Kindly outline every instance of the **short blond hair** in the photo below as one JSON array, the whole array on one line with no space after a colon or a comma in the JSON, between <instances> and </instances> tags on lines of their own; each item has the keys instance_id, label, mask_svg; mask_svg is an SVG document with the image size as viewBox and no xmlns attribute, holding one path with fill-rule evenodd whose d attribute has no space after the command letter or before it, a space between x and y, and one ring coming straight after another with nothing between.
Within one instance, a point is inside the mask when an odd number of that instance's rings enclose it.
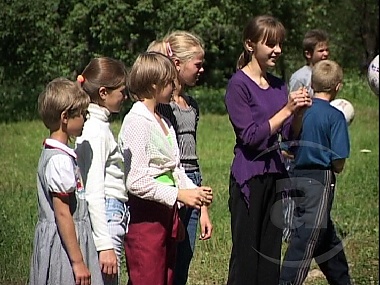
<instances>
[{"instance_id":1,"label":"short blond hair","mask_svg":"<svg viewBox=\"0 0 380 285\"><path fill-rule=\"evenodd\" d=\"M161 40L155 40L149 45L147 50L148 52L152 51L159 52L166 55L172 59L177 59L181 62L184 63L191 60L199 53L204 54L204 44L201 38L197 35L193 33L186 31L177 30L172 32L168 34Z\"/></svg>"},{"instance_id":2,"label":"short blond hair","mask_svg":"<svg viewBox=\"0 0 380 285\"><path fill-rule=\"evenodd\" d=\"M43 92L38 96L38 111L45 126L51 131L56 131L59 127L60 120L62 112L67 111L70 118L71 117L79 116L82 111L87 109L90 102L90 98L82 89L77 82L74 82L66 78L59 77L53 80L47 84Z\"/></svg>"},{"instance_id":3,"label":"short blond hair","mask_svg":"<svg viewBox=\"0 0 380 285\"><path fill-rule=\"evenodd\" d=\"M334 92L338 84L342 82L343 78L343 71L339 64L334 61L330 60L322 60L315 64L312 69L312 75L311 82L314 92L324 92L329 93Z\"/></svg>"},{"instance_id":4,"label":"short blond hair","mask_svg":"<svg viewBox=\"0 0 380 285\"><path fill-rule=\"evenodd\" d=\"M166 56L157 52L147 52L139 55L131 68L128 78L128 90L132 97L132 99L139 100L152 98L166 86L177 78L177 72L173 62Z\"/></svg>"}]
</instances>

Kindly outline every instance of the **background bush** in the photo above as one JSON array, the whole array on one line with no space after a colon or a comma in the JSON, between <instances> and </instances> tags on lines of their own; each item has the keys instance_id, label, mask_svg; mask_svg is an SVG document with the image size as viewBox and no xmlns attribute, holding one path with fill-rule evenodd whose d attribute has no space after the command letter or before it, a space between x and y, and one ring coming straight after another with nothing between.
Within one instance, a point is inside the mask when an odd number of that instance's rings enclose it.
<instances>
[{"instance_id":1,"label":"background bush","mask_svg":"<svg viewBox=\"0 0 380 285\"><path fill-rule=\"evenodd\" d=\"M369 62L379 51L379 5L377 0L254 0L195 0L191 1L177 0L168 1L158 0L97 0L87 1L61 0L2 0L0 4L0 70L1 110L0 121L10 121L30 118L37 97L46 83L56 77L64 76L74 80L91 58L98 56L110 56L121 60L130 67L139 52L145 51L151 41L175 29L189 30L198 34L204 39L206 51L204 75L199 82L212 97L218 92L209 90L224 88L235 67L236 59L242 51L241 35L243 27L250 17L261 14L272 14L281 20L287 29L287 36L284 45L284 53L275 71L285 80L298 68L304 64L301 47L302 38L306 31L312 28L324 28L330 35L332 59L336 60L346 69L357 70L363 74ZM212 99L206 107L219 112L219 107L215 108Z\"/></svg>"}]
</instances>

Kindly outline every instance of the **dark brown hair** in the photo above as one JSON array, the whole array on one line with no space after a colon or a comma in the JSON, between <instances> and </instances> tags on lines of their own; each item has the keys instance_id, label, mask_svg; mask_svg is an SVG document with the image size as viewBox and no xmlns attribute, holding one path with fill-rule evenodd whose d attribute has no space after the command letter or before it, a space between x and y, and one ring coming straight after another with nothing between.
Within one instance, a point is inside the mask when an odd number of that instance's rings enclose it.
<instances>
[{"instance_id":1,"label":"dark brown hair","mask_svg":"<svg viewBox=\"0 0 380 285\"><path fill-rule=\"evenodd\" d=\"M308 60L305 53L306 52L313 54L315 48L318 44L323 43L328 43L329 39L327 32L323 30L319 29L315 29L308 31L305 35L302 43L304 55L304 57Z\"/></svg>"},{"instance_id":2,"label":"dark brown hair","mask_svg":"<svg viewBox=\"0 0 380 285\"><path fill-rule=\"evenodd\" d=\"M284 26L279 20L272 16L268 15L261 15L253 18L247 23L243 31L243 43L245 47L245 43L249 40L253 43L257 43L261 41L261 43L265 43L269 41L273 41L278 43L282 43L284 41L286 32ZM250 61L252 56L250 52L245 49L243 53L239 57L237 64L237 69L243 68Z\"/></svg>"},{"instance_id":3,"label":"dark brown hair","mask_svg":"<svg viewBox=\"0 0 380 285\"><path fill-rule=\"evenodd\" d=\"M126 84L127 74L125 66L121 61L112 58L106 57L101 57L92 59L82 72L83 79L84 81L80 83L84 91L90 96L91 102L97 103L99 99L99 88L102 87L112 90L116 89Z\"/></svg>"}]
</instances>

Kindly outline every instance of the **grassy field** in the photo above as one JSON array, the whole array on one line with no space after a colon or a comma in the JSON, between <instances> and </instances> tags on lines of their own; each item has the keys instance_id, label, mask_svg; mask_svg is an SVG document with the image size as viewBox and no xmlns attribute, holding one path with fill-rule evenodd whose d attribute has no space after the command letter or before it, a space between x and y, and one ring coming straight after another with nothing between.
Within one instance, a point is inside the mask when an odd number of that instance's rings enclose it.
<instances>
[{"instance_id":1,"label":"grassy field","mask_svg":"<svg viewBox=\"0 0 380 285\"><path fill-rule=\"evenodd\" d=\"M350 100L355 107L356 117L350 128L351 142L351 154L344 171L338 178L333 217L340 235L344 241L346 254L350 265L351 274L356 284L378 284L378 256L379 214L378 210L379 146L379 122L378 99L369 90L365 82L347 81L340 97ZM0 284L26 284L28 276L35 222L37 218L36 179L36 168L42 142L47 133L40 121L7 124L0 123L0 226ZM234 136L227 116L203 115L200 122L198 140L198 149L205 185L213 186L215 197L210 211L215 231L211 240L204 242L198 241L193 262L190 269L189 285L225 284L226 280L231 243L227 202L228 198L228 190L229 168L233 154ZM317 277L309 280L306 284L327 284L323 277ZM119 122L114 122L113 127L116 133L120 125ZM361 149L369 149L370 153L362 153ZM125 269L122 281L126 280Z\"/></svg>"}]
</instances>

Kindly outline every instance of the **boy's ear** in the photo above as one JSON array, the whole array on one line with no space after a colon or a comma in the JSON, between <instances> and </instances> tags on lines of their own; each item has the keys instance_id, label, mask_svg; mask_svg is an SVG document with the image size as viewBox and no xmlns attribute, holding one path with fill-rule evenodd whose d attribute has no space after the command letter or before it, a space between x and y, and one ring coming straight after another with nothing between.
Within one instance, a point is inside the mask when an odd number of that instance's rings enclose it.
<instances>
[{"instance_id":1,"label":"boy's ear","mask_svg":"<svg viewBox=\"0 0 380 285\"><path fill-rule=\"evenodd\" d=\"M107 90L106 87L102 86L101 86L98 91L99 95L100 98L104 100L105 100L107 94Z\"/></svg>"},{"instance_id":2,"label":"boy's ear","mask_svg":"<svg viewBox=\"0 0 380 285\"><path fill-rule=\"evenodd\" d=\"M68 122L68 113L66 109L65 111L61 112L61 114L60 118L62 123L67 124Z\"/></svg>"},{"instance_id":3,"label":"boy's ear","mask_svg":"<svg viewBox=\"0 0 380 285\"><path fill-rule=\"evenodd\" d=\"M305 58L306 57L309 61L312 57L312 52L308 51L304 51Z\"/></svg>"}]
</instances>

